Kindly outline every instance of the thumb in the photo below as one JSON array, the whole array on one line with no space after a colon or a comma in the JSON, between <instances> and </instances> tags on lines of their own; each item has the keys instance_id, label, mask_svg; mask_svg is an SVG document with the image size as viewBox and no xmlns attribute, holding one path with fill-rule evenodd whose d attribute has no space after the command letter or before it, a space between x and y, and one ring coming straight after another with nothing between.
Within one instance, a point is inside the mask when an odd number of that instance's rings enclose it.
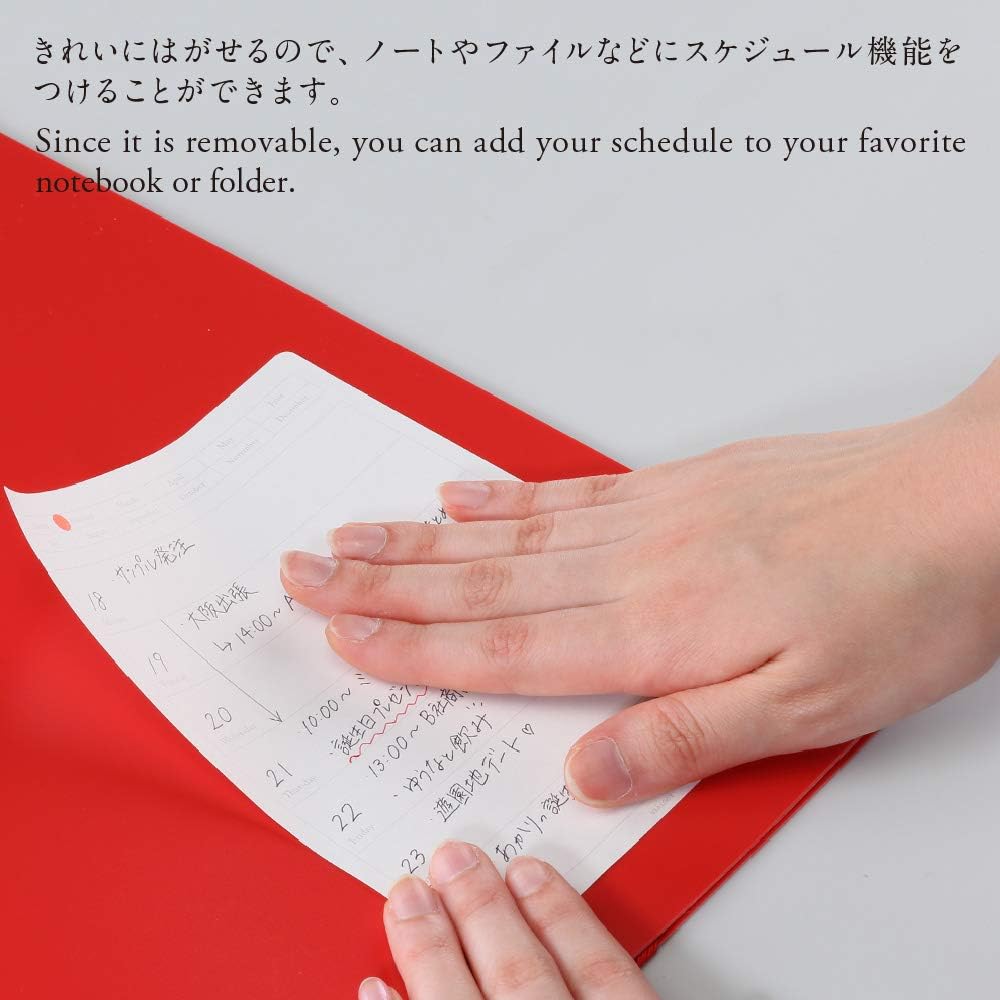
<instances>
[{"instance_id":1,"label":"thumb","mask_svg":"<svg viewBox=\"0 0 1000 1000\"><path fill-rule=\"evenodd\" d=\"M671 694L629 707L590 731L571 748L565 761L565 780L570 793L579 801L598 806L619 805L648 798L742 763L803 748L801 728L792 705L784 700L773 675L754 672L724 682Z\"/></svg>"}]
</instances>

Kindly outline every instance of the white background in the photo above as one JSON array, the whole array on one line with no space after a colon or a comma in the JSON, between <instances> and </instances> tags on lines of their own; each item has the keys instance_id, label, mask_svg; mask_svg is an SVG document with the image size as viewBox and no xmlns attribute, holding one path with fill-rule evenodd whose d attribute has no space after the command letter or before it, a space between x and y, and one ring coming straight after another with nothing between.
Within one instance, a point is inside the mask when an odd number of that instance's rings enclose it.
<instances>
[{"instance_id":1,"label":"white background","mask_svg":"<svg viewBox=\"0 0 1000 1000\"><path fill-rule=\"evenodd\" d=\"M885 135L926 134L935 129L968 137L961 156L746 156L568 156L536 164L533 155L385 156L351 164L348 156L262 159L270 173L290 176L297 192L287 196L150 196L138 201L634 467L743 437L847 427L896 419L939 404L973 378L996 353L997 140L995 131L1000 17L982 0L720 4L467 2L294 3L27 3L7 1L0 10L0 129L31 145L38 126L83 133L266 134L313 123L349 149L351 136L494 135L501 124L537 135L677 134L683 125L745 135L855 135L867 123ZM994 996L996 950L1000 678L994 673L975 687L879 736L683 927L648 967L663 996L709 1000ZM151 36L333 39L352 65L327 75L342 102L334 109L220 109L210 101L184 107L43 103L33 85L84 73L34 65L34 37L113 41ZM789 65L743 62L740 48L722 65L607 67L596 63L471 66L387 53L388 48L466 38L544 45L605 36L740 42L767 36L776 47L832 46L834 53ZM962 43L955 66L875 68L833 59L841 43L881 34L930 36ZM211 154L172 159L118 154L59 157L79 169L136 174L151 160L161 173L201 173L236 160ZM362 63L379 38L386 44L379 59Z\"/></svg>"}]
</instances>

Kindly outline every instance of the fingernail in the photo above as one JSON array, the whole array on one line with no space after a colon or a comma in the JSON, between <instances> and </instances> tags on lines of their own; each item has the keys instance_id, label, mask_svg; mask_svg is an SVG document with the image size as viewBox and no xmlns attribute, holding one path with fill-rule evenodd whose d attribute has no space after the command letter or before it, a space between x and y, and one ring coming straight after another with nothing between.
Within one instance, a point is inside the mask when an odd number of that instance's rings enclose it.
<instances>
[{"instance_id":1,"label":"fingernail","mask_svg":"<svg viewBox=\"0 0 1000 1000\"><path fill-rule=\"evenodd\" d=\"M380 525L356 524L348 524L338 528L328 534L328 540L333 553L343 557L364 560L371 559L380 553L388 541L388 531Z\"/></svg>"},{"instance_id":2,"label":"fingernail","mask_svg":"<svg viewBox=\"0 0 1000 1000\"><path fill-rule=\"evenodd\" d=\"M609 803L621 799L631 791L633 783L624 759L615 741L609 738L602 738L582 746L572 752L567 762L565 770L567 785L574 798L593 803Z\"/></svg>"},{"instance_id":3,"label":"fingernail","mask_svg":"<svg viewBox=\"0 0 1000 1000\"><path fill-rule=\"evenodd\" d=\"M305 587L317 587L327 582L337 567L337 560L332 558L301 551L288 551L281 554L281 568L286 578L295 585Z\"/></svg>"},{"instance_id":4,"label":"fingernail","mask_svg":"<svg viewBox=\"0 0 1000 1000\"><path fill-rule=\"evenodd\" d=\"M519 898L525 897L537 891L549 879L549 869L545 864L532 857L522 857L514 860L509 866L506 873L506 882L512 893Z\"/></svg>"},{"instance_id":5,"label":"fingernail","mask_svg":"<svg viewBox=\"0 0 1000 1000\"><path fill-rule=\"evenodd\" d=\"M365 980L360 984L358 992L358 1000L391 1000L391 995L388 987L381 979L370 977Z\"/></svg>"},{"instance_id":6,"label":"fingernail","mask_svg":"<svg viewBox=\"0 0 1000 1000\"><path fill-rule=\"evenodd\" d=\"M437 910L437 899L432 889L423 880L408 875L395 884L390 891L389 903L395 917L402 921L430 914Z\"/></svg>"},{"instance_id":7,"label":"fingernail","mask_svg":"<svg viewBox=\"0 0 1000 1000\"><path fill-rule=\"evenodd\" d=\"M382 619L346 614L339 614L332 617L328 627L338 638L354 642L361 642L368 638L377 631L382 623Z\"/></svg>"},{"instance_id":8,"label":"fingernail","mask_svg":"<svg viewBox=\"0 0 1000 1000\"><path fill-rule=\"evenodd\" d=\"M449 841L439 847L432 858L430 870L432 882L443 885L451 881L478 864L478 855L471 845L457 841Z\"/></svg>"},{"instance_id":9,"label":"fingernail","mask_svg":"<svg viewBox=\"0 0 1000 1000\"><path fill-rule=\"evenodd\" d=\"M457 481L443 483L438 488L438 494L444 506L468 509L475 509L483 506L490 495L490 486L484 482Z\"/></svg>"}]
</instances>

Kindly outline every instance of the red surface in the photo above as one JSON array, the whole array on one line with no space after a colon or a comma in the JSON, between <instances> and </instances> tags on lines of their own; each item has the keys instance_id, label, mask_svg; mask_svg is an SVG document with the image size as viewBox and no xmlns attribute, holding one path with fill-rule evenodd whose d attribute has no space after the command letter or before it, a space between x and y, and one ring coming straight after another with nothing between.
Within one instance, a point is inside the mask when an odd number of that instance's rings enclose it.
<instances>
[{"instance_id":1,"label":"red surface","mask_svg":"<svg viewBox=\"0 0 1000 1000\"><path fill-rule=\"evenodd\" d=\"M207 763L124 676L72 613L26 545L7 504L0 504L4 637L0 647L0 975L4 997L280 998L353 997L357 981L372 973L396 980L381 931L381 897L300 845ZM373 396L527 480L621 470L618 464L125 199L109 194L35 195L35 175L71 172L0 135L1 401L0 480L25 492L63 486L136 459L177 437L280 350L293 350ZM848 746L754 764L704 782L588 892L590 902L633 954L644 956L845 758Z\"/></svg>"}]
</instances>

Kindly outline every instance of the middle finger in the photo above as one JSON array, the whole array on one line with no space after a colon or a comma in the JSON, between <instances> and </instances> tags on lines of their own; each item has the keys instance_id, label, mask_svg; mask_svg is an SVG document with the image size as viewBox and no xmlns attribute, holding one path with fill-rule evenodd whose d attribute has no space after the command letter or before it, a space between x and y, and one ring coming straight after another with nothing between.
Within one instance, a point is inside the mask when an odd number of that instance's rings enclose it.
<instances>
[{"instance_id":1,"label":"middle finger","mask_svg":"<svg viewBox=\"0 0 1000 1000\"><path fill-rule=\"evenodd\" d=\"M389 566L295 551L282 555L282 581L288 593L299 602L329 617L335 614L353 614L423 623L483 620L607 603L618 598L611 546L536 555L485 559L456 564Z\"/></svg>"}]
</instances>

